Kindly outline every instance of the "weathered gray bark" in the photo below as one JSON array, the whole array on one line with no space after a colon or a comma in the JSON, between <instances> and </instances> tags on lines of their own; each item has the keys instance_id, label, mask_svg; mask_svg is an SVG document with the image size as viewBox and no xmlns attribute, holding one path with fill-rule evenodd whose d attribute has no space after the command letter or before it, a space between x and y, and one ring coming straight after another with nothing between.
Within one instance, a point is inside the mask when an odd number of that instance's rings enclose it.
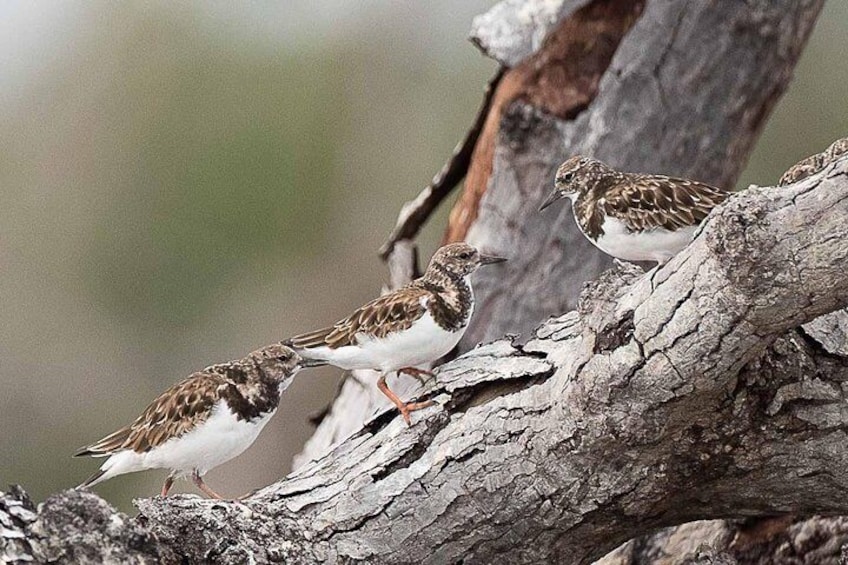
<instances>
[{"instance_id":1,"label":"weathered gray bark","mask_svg":"<svg viewBox=\"0 0 848 565\"><path fill-rule=\"evenodd\" d=\"M556 212L537 213L538 205L551 188L554 168L567 156L583 151L626 169L676 174L729 186L735 181L769 112L785 88L824 0L734 2L648 2L640 15L633 0L507 0L473 22L472 39L488 55L510 67L495 91L488 121L478 141L463 196L452 215L447 238L463 239L511 259L499 272L480 272L475 281L476 307L474 320L460 347L463 352L475 344L511 333L527 335L546 317L574 309L582 284L595 278L612 263L577 231L566 204ZM325 453L329 446L357 431L373 411L390 405L373 385L376 376L365 373L346 379L330 411L296 461L296 465ZM404 376L395 386L402 396L414 395L418 382ZM408 264L408 250L393 257L393 266Z\"/></svg>"},{"instance_id":2,"label":"weathered gray bark","mask_svg":"<svg viewBox=\"0 0 848 565\"><path fill-rule=\"evenodd\" d=\"M568 156L588 153L620 169L678 175L732 188L771 110L789 82L794 66L823 4L823 0L760 0L752 2L649 2L617 48L600 80L595 97L577 115L557 115L556 95L517 94L504 109L484 196L477 204L476 219L465 231L466 241L511 256L505 273L481 273L475 288L480 307L463 343L465 348L510 332L526 333L548 314L574 309L582 285L609 266L609 259L585 240L576 228L567 205L539 216L537 207L550 190L555 167ZM544 44L535 40L537 24L556 33L549 16L528 17L527 2L502 8L500 17L480 20L472 33L493 57L511 62L520 55L545 65ZM565 14L577 19L595 4L617 4L611 1L561 2ZM552 86L558 70L556 62L548 72ZM537 2L547 7L543 14L556 13L549 2Z\"/></svg>"},{"instance_id":3,"label":"weathered gray bark","mask_svg":"<svg viewBox=\"0 0 848 565\"><path fill-rule=\"evenodd\" d=\"M649 537L631 541L598 561L595 565L632 565L649 563L656 565L686 564L757 565L843 565L848 559L848 521L844 518L823 518L795 519L789 515L765 519L724 521L720 520L692 522L679 527L669 528Z\"/></svg>"},{"instance_id":4,"label":"weathered gray bark","mask_svg":"<svg viewBox=\"0 0 848 565\"><path fill-rule=\"evenodd\" d=\"M845 437L848 420L848 315L837 310L845 305L848 221L848 158L817 176L783 189L753 189L738 196L713 217L694 245L652 278L631 267L609 272L589 287L577 311L546 321L523 347L501 339L443 366L430 389L441 405L418 414L409 429L390 411L361 426L382 400L367 374L349 378L292 476L259 492L243 505L181 497L139 500L140 517L122 516L93 494L69 491L52 497L36 511L19 491L0 496L0 555L41 561L202 562L290 561L449 562L591 562L630 538L639 538L604 558L606 563L838 562L848 528L843 519L743 522L699 522L653 534L657 529L693 520L778 514L848 514ZM529 216L549 183L550 172L560 158L576 150L590 152L619 166L683 174L723 184L732 183L769 109L783 88L820 6L821 1L736 3L650 2L623 39L586 106L566 115L546 113L546 94L519 88L505 76L514 97L501 98L485 194L460 232L487 248L521 250L513 277L478 283L478 334L485 337L534 327L537 320L576 305L576 279L592 279L607 263L570 230L565 209L558 218ZM540 10L506 15L517 3L501 6L507 27L488 37L485 19L475 28L475 41L505 63L518 66L543 47L539 24L554 32L570 18L589 17L581 10L616 1L529 2ZM411 276L411 246L403 242L393 255L395 282ZM408 396L417 386L411 379L398 387Z\"/></svg>"},{"instance_id":5,"label":"weathered gray bark","mask_svg":"<svg viewBox=\"0 0 848 565\"><path fill-rule=\"evenodd\" d=\"M68 492L55 496L33 514L9 518L8 505L0 515L7 544L38 559L214 560L226 563L256 561L418 563L592 562L625 541L660 528L698 519L776 514L848 513L848 489L846 440L848 359L824 345L826 328L807 323L845 306L848 289L848 156L813 177L783 188L754 188L737 195L710 217L697 241L652 277L631 266L609 271L585 290L578 311L546 321L523 348L502 340L478 348L442 367L430 390L440 405L417 413L410 428L393 412L384 413L321 459L257 493L243 505L184 497L138 500L141 516L135 520L115 513L93 494ZM832 314L829 324L844 328L841 314Z\"/></svg>"}]
</instances>

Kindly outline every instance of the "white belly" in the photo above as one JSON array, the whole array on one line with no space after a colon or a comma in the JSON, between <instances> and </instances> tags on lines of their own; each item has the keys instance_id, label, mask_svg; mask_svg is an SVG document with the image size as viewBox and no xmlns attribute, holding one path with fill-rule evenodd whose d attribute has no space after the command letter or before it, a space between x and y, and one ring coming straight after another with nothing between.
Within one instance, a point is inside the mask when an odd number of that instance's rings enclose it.
<instances>
[{"instance_id":1,"label":"white belly","mask_svg":"<svg viewBox=\"0 0 848 565\"><path fill-rule=\"evenodd\" d=\"M172 470L182 474L188 474L196 470L202 475L213 468L239 455L250 446L273 415L273 411L252 422L237 419L223 400L219 401L206 421L193 430L177 438L168 441L146 453L137 453L131 450L124 450L109 457L101 467L105 474L92 484L96 484L114 476L126 473L157 468Z\"/></svg>"},{"instance_id":2,"label":"white belly","mask_svg":"<svg viewBox=\"0 0 848 565\"><path fill-rule=\"evenodd\" d=\"M169 441L144 455L144 464L146 468L167 468L187 473L197 469L201 474L239 455L251 445L272 416L273 411L254 421L240 420L230 410L223 400L216 406L207 420L197 428L178 438Z\"/></svg>"},{"instance_id":3,"label":"white belly","mask_svg":"<svg viewBox=\"0 0 848 565\"><path fill-rule=\"evenodd\" d=\"M465 328L455 332L449 332L443 329L434 321L428 311L408 329L391 334L381 339L360 339L359 344L354 346L345 346L335 349L327 347L312 348L304 352L305 356L323 359L340 368L349 370L362 369L372 369L387 373L405 367L416 367L434 362L452 350L464 334Z\"/></svg>"},{"instance_id":4,"label":"white belly","mask_svg":"<svg viewBox=\"0 0 848 565\"><path fill-rule=\"evenodd\" d=\"M674 231L659 228L644 232L629 232L624 223L614 218L607 217L602 225L604 233L595 241L589 240L606 253L617 258L630 261L655 261L661 264L666 262L682 250L691 242L698 227L697 225Z\"/></svg>"}]
</instances>

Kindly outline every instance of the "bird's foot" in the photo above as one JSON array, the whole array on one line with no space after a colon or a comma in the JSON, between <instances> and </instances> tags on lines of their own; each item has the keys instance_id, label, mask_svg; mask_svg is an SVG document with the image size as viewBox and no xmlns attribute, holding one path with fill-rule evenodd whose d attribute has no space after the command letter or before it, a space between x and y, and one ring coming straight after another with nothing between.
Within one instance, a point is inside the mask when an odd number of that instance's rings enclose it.
<instances>
[{"instance_id":1,"label":"bird's foot","mask_svg":"<svg viewBox=\"0 0 848 565\"><path fill-rule=\"evenodd\" d=\"M161 491L161 497L166 498L170 490L176 477L173 473L167 477Z\"/></svg>"},{"instance_id":2,"label":"bird's foot","mask_svg":"<svg viewBox=\"0 0 848 565\"><path fill-rule=\"evenodd\" d=\"M391 391L386 383L386 375L382 374L377 382L377 386L391 401L398 409L407 425L411 427L411 421L410 412L422 409L432 405L434 401L430 400L421 402L412 402L406 403L401 400L395 393ZM415 371L422 371L416 368ZM427 370L422 372L429 373Z\"/></svg>"},{"instance_id":3,"label":"bird's foot","mask_svg":"<svg viewBox=\"0 0 848 565\"><path fill-rule=\"evenodd\" d=\"M410 412L423 409L431 406L435 403L432 399L427 401L404 403L399 404L398 408L407 425L411 427L411 421Z\"/></svg>"}]
</instances>

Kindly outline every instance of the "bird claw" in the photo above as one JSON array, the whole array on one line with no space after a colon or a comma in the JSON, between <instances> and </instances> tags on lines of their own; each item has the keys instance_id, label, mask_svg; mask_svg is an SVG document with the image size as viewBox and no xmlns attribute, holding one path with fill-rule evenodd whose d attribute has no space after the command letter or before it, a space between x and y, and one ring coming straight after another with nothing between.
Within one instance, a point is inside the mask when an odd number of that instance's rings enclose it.
<instances>
[{"instance_id":1,"label":"bird claw","mask_svg":"<svg viewBox=\"0 0 848 565\"><path fill-rule=\"evenodd\" d=\"M436 403L432 400L425 401L404 403L402 406L398 406L398 409L408 426L411 426L411 419L410 412L428 408Z\"/></svg>"}]
</instances>

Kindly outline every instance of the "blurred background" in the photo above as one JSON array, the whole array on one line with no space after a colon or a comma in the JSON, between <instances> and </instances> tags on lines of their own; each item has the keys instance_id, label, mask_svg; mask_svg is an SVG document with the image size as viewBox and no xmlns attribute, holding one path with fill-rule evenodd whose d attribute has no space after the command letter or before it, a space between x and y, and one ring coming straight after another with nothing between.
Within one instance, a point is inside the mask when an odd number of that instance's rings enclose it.
<instances>
[{"instance_id":1,"label":"blurred background","mask_svg":"<svg viewBox=\"0 0 848 565\"><path fill-rule=\"evenodd\" d=\"M290 0L286 2L87 3L31 2L0 2L0 484L21 483L37 500L83 481L100 461L70 458L74 450L130 422L162 390L203 366L236 358L268 343L330 323L378 293L386 273L375 252L394 224L400 206L430 180L469 126L495 66L465 40L473 16L486 10L494 1ZM848 112L843 89L848 80L847 2L828 2L788 92L772 116L739 185L773 183L789 165L848 134ZM247 454L209 473L208 484L225 495L236 496L282 477L313 428L307 420L332 399L341 371L325 369L302 374L284 396L279 413ZM158 493L165 471L152 471L115 478L95 490L123 510L132 511L131 498ZM421 241L424 260L437 247L450 202L427 227ZM195 491L185 482L176 491Z\"/></svg>"}]
</instances>

